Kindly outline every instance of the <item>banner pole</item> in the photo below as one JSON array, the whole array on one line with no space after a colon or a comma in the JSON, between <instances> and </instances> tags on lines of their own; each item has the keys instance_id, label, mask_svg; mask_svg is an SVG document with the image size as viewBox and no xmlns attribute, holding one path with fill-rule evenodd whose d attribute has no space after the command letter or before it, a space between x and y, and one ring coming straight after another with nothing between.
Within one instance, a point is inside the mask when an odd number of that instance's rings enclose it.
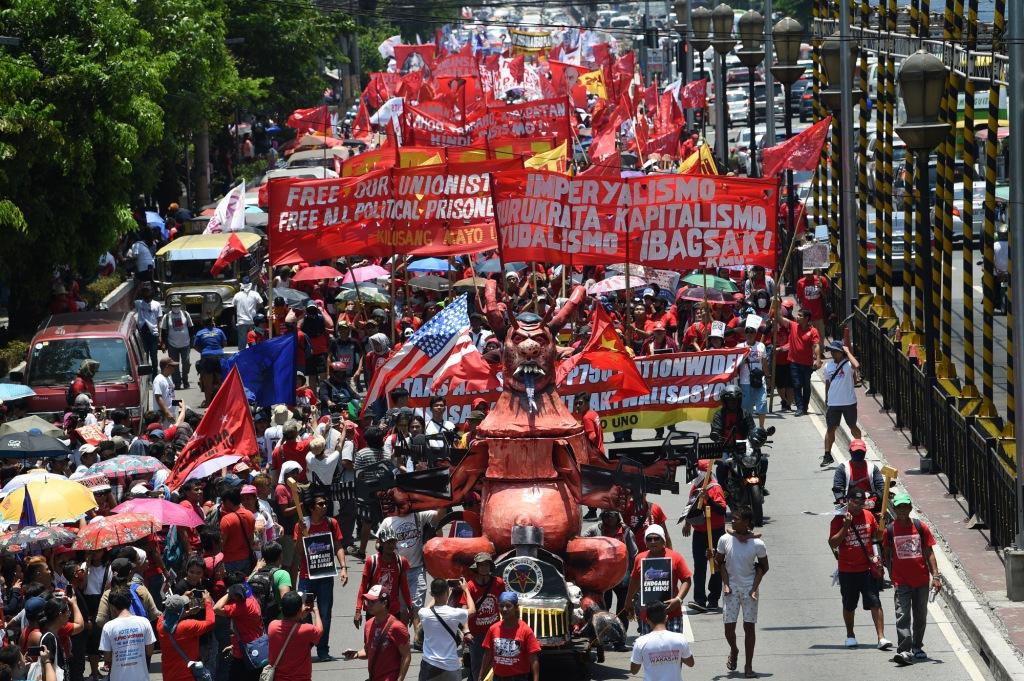
<instances>
[{"instance_id":1,"label":"banner pole","mask_svg":"<svg viewBox=\"0 0 1024 681\"><path fill-rule=\"evenodd\" d=\"M777 309L781 302L781 293L783 282L783 278L788 272L789 264L797 242L795 229L788 246L782 269L778 274L779 278L776 285L776 290L773 304L770 309L771 323L771 340L773 349L771 361L771 376L773 388L772 392L768 395L768 413L773 411L775 394L778 390L774 379L777 363L776 364L777 355L776 342L778 327L776 322L777 314Z\"/></svg>"},{"instance_id":2,"label":"banner pole","mask_svg":"<svg viewBox=\"0 0 1024 681\"><path fill-rule=\"evenodd\" d=\"M396 292L395 273L397 266L397 257L396 248L392 239L393 243L391 262L391 275L389 279L389 289L393 313L393 316L397 314L397 309L395 308ZM393 347L396 340L396 320L393 319L390 324L389 336Z\"/></svg>"},{"instance_id":3,"label":"banner pole","mask_svg":"<svg viewBox=\"0 0 1024 681\"><path fill-rule=\"evenodd\" d=\"M274 321L273 286L273 267L268 254L267 263L267 281L268 303L270 314L268 317L268 339L273 338ZM270 238L268 233L268 240Z\"/></svg>"}]
</instances>

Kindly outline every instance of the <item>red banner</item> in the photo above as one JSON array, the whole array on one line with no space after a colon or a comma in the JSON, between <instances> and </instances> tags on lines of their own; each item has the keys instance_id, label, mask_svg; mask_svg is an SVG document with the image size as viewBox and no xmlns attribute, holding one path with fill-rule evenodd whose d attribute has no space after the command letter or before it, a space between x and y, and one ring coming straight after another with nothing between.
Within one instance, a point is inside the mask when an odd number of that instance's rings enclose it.
<instances>
[{"instance_id":1,"label":"red banner","mask_svg":"<svg viewBox=\"0 0 1024 681\"><path fill-rule=\"evenodd\" d=\"M510 171L494 173L495 214L505 261L542 261L579 265L612 263L626 261L659 268L678 270L745 264L775 265L776 242L777 180L714 176L669 174L614 180L575 178L547 171Z\"/></svg>"},{"instance_id":2,"label":"red banner","mask_svg":"<svg viewBox=\"0 0 1024 681\"><path fill-rule=\"evenodd\" d=\"M271 182L268 227L271 263L275 265L314 261L350 255L387 256L398 254L445 256L473 253L496 248L496 239L490 189L490 171L522 167L519 159L459 164L453 163L372 172L358 177L303 181L275 181Z\"/></svg>"},{"instance_id":3,"label":"red banner","mask_svg":"<svg viewBox=\"0 0 1024 681\"><path fill-rule=\"evenodd\" d=\"M570 137L569 104L565 97L527 102L508 106L496 106L471 112L462 123L434 116L420 107L406 103L403 112L403 140L405 144L435 146L467 146L502 138L521 138L552 137L560 142Z\"/></svg>"}]
</instances>

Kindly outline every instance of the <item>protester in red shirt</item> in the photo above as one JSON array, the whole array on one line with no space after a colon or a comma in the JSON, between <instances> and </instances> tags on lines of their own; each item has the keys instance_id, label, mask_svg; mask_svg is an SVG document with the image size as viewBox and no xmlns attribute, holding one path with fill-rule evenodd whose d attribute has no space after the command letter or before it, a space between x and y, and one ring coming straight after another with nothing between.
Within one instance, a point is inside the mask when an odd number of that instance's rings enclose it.
<instances>
[{"instance_id":1,"label":"protester in red shirt","mask_svg":"<svg viewBox=\"0 0 1024 681\"><path fill-rule=\"evenodd\" d=\"M156 627L162 653L162 676L169 681L193 681L192 673L188 666L189 661L200 661L200 638L213 630L215 622L213 603L208 592L202 591L204 605L203 610L191 610L190 605L191 599L187 595L168 595L163 602L163 613L157 622ZM204 610L206 614L202 620L194 618Z\"/></svg>"},{"instance_id":2,"label":"protester in red shirt","mask_svg":"<svg viewBox=\"0 0 1024 681\"><path fill-rule=\"evenodd\" d=\"M505 590L505 583L501 577L493 574L494 563L493 558L489 553L481 552L474 557L474 561L470 566L471 577L467 582L467 589L476 607L474 614L469 616L467 624L471 636L470 651L470 679L480 679L479 670L484 657L483 641L490 627L499 620L498 598ZM467 606L467 599L463 593L458 606L463 607Z\"/></svg>"},{"instance_id":3,"label":"protester in red shirt","mask_svg":"<svg viewBox=\"0 0 1024 681\"><path fill-rule=\"evenodd\" d=\"M515 592L507 591L501 594L498 601L502 619L489 627L482 643L484 654L478 678L483 679L493 669L493 677L495 681L528 676L531 681L540 681L539 654L541 647L531 627L521 619L518 602L518 596Z\"/></svg>"},{"instance_id":4,"label":"protester in red shirt","mask_svg":"<svg viewBox=\"0 0 1024 681\"><path fill-rule=\"evenodd\" d=\"M378 553L367 558L364 564L361 582L355 605L354 624L359 627L362 618L363 602L362 594L369 591L371 585L380 586L388 597L389 611L394 615L400 615L403 621L408 621L413 601L406 576L411 568L408 559L397 554L397 536L389 529L378 532Z\"/></svg>"},{"instance_id":5,"label":"protester in red shirt","mask_svg":"<svg viewBox=\"0 0 1024 681\"><path fill-rule=\"evenodd\" d=\"M911 497L904 491L893 496L892 505L897 518L885 528L882 544L883 562L889 566L890 579L894 587L894 597L896 608L897 652L893 659L900 667L928 657L923 650L923 637L926 629L929 586L937 592L942 588L934 551L935 539L927 525L919 519L911 519L912 503Z\"/></svg>"},{"instance_id":6,"label":"protester in red shirt","mask_svg":"<svg viewBox=\"0 0 1024 681\"><path fill-rule=\"evenodd\" d=\"M398 681L405 678L411 660L410 639L408 628L401 621L394 617L387 593L381 585L377 584L365 592L360 591L357 600L367 602L369 618L364 626L364 646L360 651L350 650L344 651L343 655L346 660L357 659L367 659L369 674L371 681Z\"/></svg>"},{"instance_id":7,"label":"protester in red shirt","mask_svg":"<svg viewBox=\"0 0 1024 681\"><path fill-rule=\"evenodd\" d=\"M878 640L877 646L879 650L888 650L892 645L884 636L884 617L879 598L879 575L872 574L874 561L873 544L878 535L878 526L873 513L864 509L865 491L857 488L849 494L846 514L833 518L830 527L828 544L834 549L838 549L838 569L844 621L847 633L846 647L853 648L858 646L853 629L855 612L859 600L863 601L863 608L871 612Z\"/></svg>"},{"instance_id":8,"label":"protester in red shirt","mask_svg":"<svg viewBox=\"0 0 1024 681\"><path fill-rule=\"evenodd\" d=\"M694 596L690 606L694 609L702 612L708 609L717 609L722 589L721 572L715 571L707 578L707 567L709 558L708 525L704 511L705 505L711 509L710 526L712 539L711 546L718 546L718 540L725 534L726 514L726 501L722 488L711 473L711 479L705 488L704 482L709 473L710 459L700 459L697 464L698 474L691 486L682 532L684 537L692 535L694 587Z\"/></svg>"},{"instance_id":9,"label":"protester in red shirt","mask_svg":"<svg viewBox=\"0 0 1024 681\"><path fill-rule=\"evenodd\" d=\"M644 356L648 356L656 354L656 352L675 352L679 349L675 340L668 336L665 324L661 322L656 322L651 325L651 336L646 339L641 348L640 354Z\"/></svg>"},{"instance_id":10,"label":"protester in red shirt","mask_svg":"<svg viewBox=\"0 0 1024 681\"><path fill-rule=\"evenodd\" d=\"M255 559L253 548L253 536L255 528L255 519L251 511L241 506L241 496L239 488L224 490L221 496L220 527L225 568L227 572L239 572L248 575L253 568Z\"/></svg>"},{"instance_id":11,"label":"protester in red shirt","mask_svg":"<svg viewBox=\"0 0 1024 681\"><path fill-rule=\"evenodd\" d=\"M281 618L270 622L268 629L268 660L275 668L275 681L312 681L312 659L310 649L323 635L323 623L315 602L303 604L303 598L295 590L282 595L280 600ZM312 624L304 623L311 618Z\"/></svg>"},{"instance_id":12,"label":"protester in red shirt","mask_svg":"<svg viewBox=\"0 0 1024 681\"><path fill-rule=\"evenodd\" d=\"M824 323L825 315L825 301L830 285L829 279L821 274L820 269L816 269L796 282L796 298L802 308L809 310L812 325L817 329L823 339L825 335Z\"/></svg>"},{"instance_id":13,"label":"protester in red shirt","mask_svg":"<svg viewBox=\"0 0 1024 681\"><path fill-rule=\"evenodd\" d=\"M775 325L774 332L774 353L775 361L774 386L781 400L781 411L789 411L794 400L792 379L788 356L789 340L789 334L788 330ZM782 311L785 316L791 314L792 301L783 301Z\"/></svg>"},{"instance_id":14,"label":"protester in red shirt","mask_svg":"<svg viewBox=\"0 0 1024 681\"><path fill-rule=\"evenodd\" d=\"M590 408L591 395L587 391L576 395L574 399L573 408L574 417L582 423L589 444L593 451L603 457L605 453L604 438L599 416L597 412Z\"/></svg>"},{"instance_id":15,"label":"protester in red shirt","mask_svg":"<svg viewBox=\"0 0 1024 681\"><path fill-rule=\"evenodd\" d=\"M250 643L261 637L264 632L260 606L247 585L243 583L235 583L229 587L226 594L220 598L214 606L214 614L229 618L231 627L232 657L229 676L234 681L258 681L261 670L254 669L244 656L242 643Z\"/></svg>"},{"instance_id":16,"label":"protester in red shirt","mask_svg":"<svg viewBox=\"0 0 1024 681\"><path fill-rule=\"evenodd\" d=\"M665 539L668 548L672 548L671 539L667 532L667 517L662 508L656 503L652 502L648 503L645 498L639 508L631 497L622 513L623 522L634 534L637 545L639 551L645 551L647 547L644 539L648 528L653 525L660 526L665 533Z\"/></svg>"},{"instance_id":17,"label":"protester in red shirt","mask_svg":"<svg viewBox=\"0 0 1024 681\"><path fill-rule=\"evenodd\" d=\"M641 587L641 574L644 558L669 558L671 562L671 575L670 592L676 594L665 602L667 609L666 629L682 634L682 603L690 589L692 581L692 573L684 558L678 553L666 547L666 533L660 525L652 525L644 531L644 540L649 549L638 553L634 560L631 572L629 590L625 599L628 609L627 616L631 618L637 614L638 628L640 635L650 633L651 627L643 610L639 614L633 611L633 599Z\"/></svg>"},{"instance_id":18,"label":"protester in red shirt","mask_svg":"<svg viewBox=\"0 0 1024 681\"><path fill-rule=\"evenodd\" d=\"M299 422L290 420L282 426L282 440L274 449L271 456L271 469L278 473L286 461L291 461L299 464L301 470L297 477L298 482L306 483L306 457L311 439L299 440Z\"/></svg>"},{"instance_id":19,"label":"protester in red shirt","mask_svg":"<svg viewBox=\"0 0 1024 681\"><path fill-rule=\"evenodd\" d=\"M317 645L318 660L324 662L333 660L329 653L330 624L334 597L334 580L326 577L310 579L307 560L301 536L329 535L339 564L339 577L343 587L348 583L348 573L342 532L338 521L328 515L328 496L318 492L313 494L310 503L310 517L301 524L297 523L293 531L296 551L301 554L301 568L298 586L300 592L315 594L316 603L324 619L322 636Z\"/></svg>"},{"instance_id":20,"label":"protester in red shirt","mask_svg":"<svg viewBox=\"0 0 1024 681\"><path fill-rule=\"evenodd\" d=\"M783 317L780 311L776 310L776 324L783 330L788 331L788 357L794 393L795 416L807 415L810 397L810 380L812 372L820 367L820 352L821 338L817 330L811 325L809 312L805 309L801 309L797 316L798 321L794 322Z\"/></svg>"}]
</instances>

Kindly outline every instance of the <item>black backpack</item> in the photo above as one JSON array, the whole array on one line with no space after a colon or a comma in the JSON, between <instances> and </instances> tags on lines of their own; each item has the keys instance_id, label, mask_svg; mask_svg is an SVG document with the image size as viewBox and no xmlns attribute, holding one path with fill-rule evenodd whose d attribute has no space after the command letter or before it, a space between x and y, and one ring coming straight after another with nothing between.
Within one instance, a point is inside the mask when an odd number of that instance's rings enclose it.
<instances>
[{"instance_id":1,"label":"black backpack","mask_svg":"<svg viewBox=\"0 0 1024 681\"><path fill-rule=\"evenodd\" d=\"M280 608L275 594L274 575L280 568L267 566L258 570L250 576L248 583L254 595L260 606L264 624L278 618L280 614Z\"/></svg>"}]
</instances>

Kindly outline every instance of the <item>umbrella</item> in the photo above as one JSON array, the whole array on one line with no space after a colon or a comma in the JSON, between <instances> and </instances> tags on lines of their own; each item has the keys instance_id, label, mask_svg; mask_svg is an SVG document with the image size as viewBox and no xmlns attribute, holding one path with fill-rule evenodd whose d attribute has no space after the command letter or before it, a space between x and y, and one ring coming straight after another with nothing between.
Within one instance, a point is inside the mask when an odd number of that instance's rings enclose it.
<instances>
[{"instance_id":1,"label":"umbrella","mask_svg":"<svg viewBox=\"0 0 1024 681\"><path fill-rule=\"evenodd\" d=\"M454 289L465 289L484 288L488 279L481 277L470 277L456 282L453 286Z\"/></svg>"},{"instance_id":2,"label":"umbrella","mask_svg":"<svg viewBox=\"0 0 1024 681\"><path fill-rule=\"evenodd\" d=\"M56 438L61 438L65 437L65 432L53 424L35 415L13 420L0 425L0 436L15 432L31 432L37 429L40 433Z\"/></svg>"},{"instance_id":3,"label":"umbrella","mask_svg":"<svg viewBox=\"0 0 1024 681\"><path fill-rule=\"evenodd\" d=\"M437 275L425 275L409 280L408 284L411 288L427 290L437 292L445 291L449 289L450 283L448 279Z\"/></svg>"},{"instance_id":4,"label":"umbrella","mask_svg":"<svg viewBox=\"0 0 1024 681\"><path fill-rule=\"evenodd\" d=\"M165 228L165 221L156 211L146 211L145 214L146 223L149 227L161 229Z\"/></svg>"},{"instance_id":5,"label":"umbrella","mask_svg":"<svg viewBox=\"0 0 1024 681\"><path fill-rule=\"evenodd\" d=\"M588 294L595 295L619 290L623 290L627 288L626 277L617 275L595 283L588 291ZM629 278L629 288L639 288L646 287L648 284L646 280L631 274Z\"/></svg>"},{"instance_id":6,"label":"umbrella","mask_svg":"<svg viewBox=\"0 0 1024 681\"><path fill-rule=\"evenodd\" d=\"M26 385L15 383L0 383L0 401L13 401L33 396L36 394L34 390Z\"/></svg>"},{"instance_id":7,"label":"umbrella","mask_svg":"<svg viewBox=\"0 0 1024 681\"><path fill-rule=\"evenodd\" d=\"M384 268L377 265L371 265L363 267L356 268L346 273L342 281L343 284L359 283L384 278L388 278L391 274Z\"/></svg>"},{"instance_id":8,"label":"umbrella","mask_svg":"<svg viewBox=\"0 0 1024 681\"><path fill-rule=\"evenodd\" d=\"M229 454L215 457L197 464L188 474L184 480L188 480L208 477L220 472L221 470L229 467L241 461L243 457L236 454Z\"/></svg>"},{"instance_id":9,"label":"umbrella","mask_svg":"<svg viewBox=\"0 0 1024 681\"><path fill-rule=\"evenodd\" d=\"M292 279L293 282L308 282L339 278L344 275L332 266L311 266L300 270Z\"/></svg>"},{"instance_id":10,"label":"umbrella","mask_svg":"<svg viewBox=\"0 0 1024 681\"><path fill-rule=\"evenodd\" d=\"M13 432L0 437L0 458L30 458L63 456L69 454L69 448L54 437L32 432Z\"/></svg>"},{"instance_id":11,"label":"umbrella","mask_svg":"<svg viewBox=\"0 0 1024 681\"><path fill-rule=\"evenodd\" d=\"M162 525L187 527L193 528L203 524L204 520L194 510L161 498L139 498L126 501L111 509L115 513L136 513L151 516Z\"/></svg>"},{"instance_id":12,"label":"umbrella","mask_svg":"<svg viewBox=\"0 0 1024 681\"><path fill-rule=\"evenodd\" d=\"M477 274L497 273L501 271L501 261L497 258L490 258L473 266Z\"/></svg>"},{"instance_id":13,"label":"umbrella","mask_svg":"<svg viewBox=\"0 0 1024 681\"><path fill-rule=\"evenodd\" d=\"M84 516L86 512L96 507L93 493L90 489L76 481L56 479L45 479L29 482L24 486L14 490L0 502L0 518L9 522L16 522L21 515L25 494L30 493L37 521L41 523L55 523L72 522Z\"/></svg>"},{"instance_id":14,"label":"umbrella","mask_svg":"<svg viewBox=\"0 0 1024 681\"><path fill-rule=\"evenodd\" d=\"M292 288L273 288L273 294L274 298L280 297L284 299L285 305L292 308L299 308L305 305L310 298L306 293Z\"/></svg>"},{"instance_id":15,"label":"umbrella","mask_svg":"<svg viewBox=\"0 0 1024 681\"><path fill-rule=\"evenodd\" d=\"M702 302L706 301L713 304L732 304L733 300L731 295L717 289L690 285L681 289L677 299L698 302Z\"/></svg>"},{"instance_id":16,"label":"umbrella","mask_svg":"<svg viewBox=\"0 0 1024 681\"><path fill-rule=\"evenodd\" d=\"M375 290L371 290L364 287L359 287L358 291L352 287L352 289L346 288L336 297L336 301L349 302L355 302L359 300L365 303L369 303L383 305L390 305L390 298L385 294Z\"/></svg>"},{"instance_id":17,"label":"umbrella","mask_svg":"<svg viewBox=\"0 0 1024 681\"><path fill-rule=\"evenodd\" d=\"M151 515L140 513L120 513L115 515L99 517L90 523L80 531L72 546L73 550L100 550L130 544L157 532L161 529L159 522Z\"/></svg>"},{"instance_id":18,"label":"umbrella","mask_svg":"<svg viewBox=\"0 0 1024 681\"><path fill-rule=\"evenodd\" d=\"M630 270L631 277L634 276L646 277L646 272L645 267L640 265L630 264ZM624 273L626 268L626 263L618 263L607 266L606 269L620 273Z\"/></svg>"},{"instance_id":19,"label":"umbrella","mask_svg":"<svg viewBox=\"0 0 1024 681\"><path fill-rule=\"evenodd\" d=\"M75 541L76 535L67 529L59 526L30 526L0 535L0 550L15 553L26 551L40 551L57 547L69 545Z\"/></svg>"},{"instance_id":20,"label":"umbrella","mask_svg":"<svg viewBox=\"0 0 1024 681\"><path fill-rule=\"evenodd\" d=\"M448 261L440 258L424 258L409 264L406 269L411 272L447 272L451 269Z\"/></svg>"},{"instance_id":21,"label":"umbrella","mask_svg":"<svg viewBox=\"0 0 1024 681\"><path fill-rule=\"evenodd\" d=\"M150 475L158 471L167 470L166 466L157 459L146 455L119 455L92 465L87 469L86 474L97 474L101 473L112 479L117 478L125 478L140 475Z\"/></svg>"},{"instance_id":22,"label":"umbrella","mask_svg":"<svg viewBox=\"0 0 1024 681\"><path fill-rule=\"evenodd\" d=\"M713 288L726 293L734 293L739 291L738 286L730 279L713 275L697 273L692 273L682 279L682 283L692 285L692 286Z\"/></svg>"},{"instance_id":23,"label":"umbrella","mask_svg":"<svg viewBox=\"0 0 1024 681\"><path fill-rule=\"evenodd\" d=\"M68 479L64 476L43 471L36 471L15 476L6 484L0 490L0 497L6 496L15 490L24 486L30 482L41 480L50 480L57 479L64 480Z\"/></svg>"}]
</instances>

